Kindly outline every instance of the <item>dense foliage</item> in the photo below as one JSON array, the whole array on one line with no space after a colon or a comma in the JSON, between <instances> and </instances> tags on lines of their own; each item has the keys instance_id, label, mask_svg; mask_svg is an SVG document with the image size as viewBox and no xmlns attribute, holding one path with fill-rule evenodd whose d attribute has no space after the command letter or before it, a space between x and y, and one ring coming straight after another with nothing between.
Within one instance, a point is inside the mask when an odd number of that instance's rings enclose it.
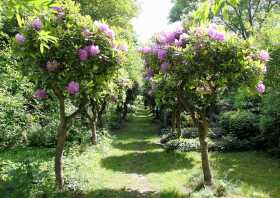
<instances>
[{"instance_id":1,"label":"dense foliage","mask_svg":"<svg viewBox=\"0 0 280 198\"><path fill-rule=\"evenodd\" d=\"M217 105L219 97L242 86L255 87L260 94L264 93L265 89L265 85L260 80L266 63L269 59L269 54L263 50L257 53L251 48L249 44L237 38L231 37L227 37L225 34L218 30L216 26L212 24L207 29L200 27L193 29L178 29L173 32L161 33L150 47L141 48L145 58L147 71L146 78L151 80L155 75L155 79L160 81L160 77L174 82L176 93L175 100L181 104L182 108L190 114L193 121L199 130L199 137L202 155L202 165L206 184L212 184L212 178L208 161L208 151L206 138L208 133L208 127L213 107Z\"/></svg>"}]
</instances>

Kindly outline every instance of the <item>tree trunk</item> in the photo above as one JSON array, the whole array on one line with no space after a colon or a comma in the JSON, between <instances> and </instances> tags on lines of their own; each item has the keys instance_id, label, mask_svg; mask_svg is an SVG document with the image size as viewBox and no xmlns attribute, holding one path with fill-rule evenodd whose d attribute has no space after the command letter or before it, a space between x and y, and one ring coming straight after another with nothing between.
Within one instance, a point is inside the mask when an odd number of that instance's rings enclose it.
<instances>
[{"instance_id":1,"label":"tree trunk","mask_svg":"<svg viewBox=\"0 0 280 198\"><path fill-rule=\"evenodd\" d=\"M172 112L172 133L176 133L176 114L174 109Z\"/></svg>"},{"instance_id":2,"label":"tree trunk","mask_svg":"<svg viewBox=\"0 0 280 198\"><path fill-rule=\"evenodd\" d=\"M104 124L103 125L103 121L102 117L104 112L106 108L107 103L106 100L104 100L101 106L101 108L99 112L98 113L98 123L101 128L102 128Z\"/></svg>"},{"instance_id":3,"label":"tree trunk","mask_svg":"<svg viewBox=\"0 0 280 198\"><path fill-rule=\"evenodd\" d=\"M55 157L55 170L56 182L59 188L62 189L64 184L63 167L63 157L64 147L67 135L67 133L66 120L61 120L61 123L58 130L57 141Z\"/></svg>"},{"instance_id":4,"label":"tree trunk","mask_svg":"<svg viewBox=\"0 0 280 198\"><path fill-rule=\"evenodd\" d=\"M126 120L127 118L128 109L128 105L126 101L123 106L122 119L122 120Z\"/></svg>"},{"instance_id":5,"label":"tree trunk","mask_svg":"<svg viewBox=\"0 0 280 198\"><path fill-rule=\"evenodd\" d=\"M181 135L181 122L180 111L177 110L176 113L176 125L178 136L179 137L181 137L182 133Z\"/></svg>"},{"instance_id":6,"label":"tree trunk","mask_svg":"<svg viewBox=\"0 0 280 198\"><path fill-rule=\"evenodd\" d=\"M208 155L208 144L207 140L208 128L208 123L205 119L204 121L199 122L198 126L199 132L199 136L201 155L202 163L202 167L204 176L204 180L205 184L209 186L212 185L212 176L209 162Z\"/></svg>"},{"instance_id":7,"label":"tree trunk","mask_svg":"<svg viewBox=\"0 0 280 198\"><path fill-rule=\"evenodd\" d=\"M90 121L90 125L92 133L91 140L91 141L93 145L97 145L97 139L96 128L97 118L96 120L96 115L93 115L93 117Z\"/></svg>"}]
</instances>

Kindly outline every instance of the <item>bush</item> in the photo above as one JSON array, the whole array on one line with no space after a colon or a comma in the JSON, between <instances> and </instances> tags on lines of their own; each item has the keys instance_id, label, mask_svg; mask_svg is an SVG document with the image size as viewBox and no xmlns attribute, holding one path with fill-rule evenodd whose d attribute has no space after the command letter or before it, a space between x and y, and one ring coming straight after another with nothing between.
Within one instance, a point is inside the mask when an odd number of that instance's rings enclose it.
<instances>
[{"instance_id":1,"label":"bush","mask_svg":"<svg viewBox=\"0 0 280 198\"><path fill-rule=\"evenodd\" d=\"M270 153L280 158L280 111L279 107L280 103L280 59L279 55L280 53L280 47L274 50L271 54L271 60L269 63L267 77L265 82L267 85L267 93L264 95L263 100L262 114L260 124L263 134L264 139L265 137L266 143L266 147Z\"/></svg>"},{"instance_id":2,"label":"bush","mask_svg":"<svg viewBox=\"0 0 280 198\"><path fill-rule=\"evenodd\" d=\"M220 124L223 129L225 133L228 133L236 137L241 140L250 138L251 137L255 137L260 134L259 125L259 116L251 112L247 111L231 111L223 113L220 117Z\"/></svg>"},{"instance_id":3,"label":"bush","mask_svg":"<svg viewBox=\"0 0 280 198\"><path fill-rule=\"evenodd\" d=\"M29 146L36 147L54 147L56 142L56 123L50 123L50 124L44 127L43 127L36 125L31 128L29 133L27 134L28 144Z\"/></svg>"},{"instance_id":4,"label":"bush","mask_svg":"<svg viewBox=\"0 0 280 198\"><path fill-rule=\"evenodd\" d=\"M197 139L173 139L164 144L164 148L169 151L173 151L175 150L183 152L194 151L198 151L200 148L199 140Z\"/></svg>"},{"instance_id":5,"label":"bush","mask_svg":"<svg viewBox=\"0 0 280 198\"><path fill-rule=\"evenodd\" d=\"M170 141L171 140L177 139L178 137L179 136L175 133L171 132L164 134L160 140L160 143L163 144L164 144Z\"/></svg>"}]
</instances>

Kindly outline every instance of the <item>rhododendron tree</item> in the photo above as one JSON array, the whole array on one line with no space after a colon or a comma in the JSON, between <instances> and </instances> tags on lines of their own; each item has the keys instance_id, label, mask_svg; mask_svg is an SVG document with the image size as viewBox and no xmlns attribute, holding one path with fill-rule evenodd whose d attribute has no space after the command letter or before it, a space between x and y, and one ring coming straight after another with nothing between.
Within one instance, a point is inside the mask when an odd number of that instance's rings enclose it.
<instances>
[{"instance_id":1,"label":"rhododendron tree","mask_svg":"<svg viewBox=\"0 0 280 198\"><path fill-rule=\"evenodd\" d=\"M25 76L26 76L39 87L35 94L35 98L39 100L56 99L59 105L60 119L60 124L57 131L57 144L55 158L55 172L57 184L62 187L64 183L63 174L63 154L65 142L73 119L84 110L86 106L90 104L90 100L93 98L95 93L90 90L94 86L108 80L119 68L118 59L118 52L112 48L115 41L113 31L109 26L103 25L106 29L106 32L100 28L99 24L92 21L90 17L82 16L79 11L79 7L72 1L68 0L63 0L60 4L50 5L50 8L42 12L36 16L22 16L19 32L15 38L14 51L16 56L21 60L20 69ZM67 112L65 102L66 100L71 102L77 108L72 112Z\"/></svg>"},{"instance_id":2,"label":"rhododendron tree","mask_svg":"<svg viewBox=\"0 0 280 198\"><path fill-rule=\"evenodd\" d=\"M207 138L209 123L213 108L217 103L219 98L228 92L235 90L243 86L251 87L261 93L265 91L265 86L261 82L263 74L262 69L269 57L268 53L265 51L258 52L250 46L248 42L239 39L235 36L231 35L219 30L217 26L212 24L209 27L187 28L179 32L175 30L174 37L167 42L162 42L162 38L155 37L151 46L151 51L143 53L146 63L146 67L153 71L153 75L156 80L160 76L166 80L173 81L175 92L176 90L176 98L185 111L191 115L193 121L199 130L199 138L201 150L202 167L204 175L204 180L206 185L212 185L212 177L208 157L208 147ZM158 56L158 51L164 51L165 56ZM165 66L161 66L166 63L169 65L167 72ZM178 43L181 38L182 43ZM164 90L164 85L161 90Z\"/></svg>"}]
</instances>

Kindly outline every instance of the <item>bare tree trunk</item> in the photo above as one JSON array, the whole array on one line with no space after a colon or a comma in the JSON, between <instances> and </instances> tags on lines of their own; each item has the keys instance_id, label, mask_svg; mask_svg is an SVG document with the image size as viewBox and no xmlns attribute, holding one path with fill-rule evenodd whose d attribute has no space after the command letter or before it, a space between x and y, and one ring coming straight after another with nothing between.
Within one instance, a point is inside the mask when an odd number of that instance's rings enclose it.
<instances>
[{"instance_id":1,"label":"bare tree trunk","mask_svg":"<svg viewBox=\"0 0 280 198\"><path fill-rule=\"evenodd\" d=\"M202 121L198 123L199 135L200 147L201 151L202 167L204 176L204 180L205 184L209 186L212 185L212 176L209 162L208 155L208 143L206 139L207 139L208 129L208 122L205 120Z\"/></svg>"},{"instance_id":2,"label":"bare tree trunk","mask_svg":"<svg viewBox=\"0 0 280 198\"><path fill-rule=\"evenodd\" d=\"M172 133L176 133L176 114L174 109L172 112Z\"/></svg>"},{"instance_id":3,"label":"bare tree trunk","mask_svg":"<svg viewBox=\"0 0 280 198\"><path fill-rule=\"evenodd\" d=\"M182 133L181 135L181 119L180 112L178 109L176 112L176 125L178 136L179 137L181 137Z\"/></svg>"},{"instance_id":4,"label":"bare tree trunk","mask_svg":"<svg viewBox=\"0 0 280 198\"><path fill-rule=\"evenodd\" d=\"M57 97L59 101L60 119L60 124L57 131L57 140L55 158L55 171L56 183L59 188L62 189L64 184L63 167L63 157L64 147L67 136L67 119L65 111L65 106L64 97L59 89L59 88L54 82L52 85L53 90Z\"/></svg>"},{"instance_id":5,"label":"bare tree trunk","mask_svg":"<svg viewBox=\"0 0 280 198\"><path fill-rule=\"evenodd\" d=\"M62 189L64 184L63 164L63 157L64 147L67 136L67 131L66 120L61 120L61 123L58 130L57 143L56 147L55 160L55 170L56 182L59 188Z\"/></svg>"},{"instance_id":6,"label":"bare tree trunk","mask_svg":"<svg viewBox=\"0 0 280 198\"><path fill-rule=\"evenodd\" d=\"M93 117L90 121L90 125L92 133L91 140L91 141L93 145L97 145L97 139L96 128L97 122L96 115L93 111L94 114Z\"/></svg>"},{"instance_id":7,"label":"bare tree trunk","mask_svg":"<svg viewBox=\"0 0 280 198\"><path fill-rule=\"evenodd\" d=\"M103 125L103 121L102 117L104 112L106 108L107 103L106 100L104 100L101 106L101 108L98 112L98 125L102 128L104 124Z\"/></svg>"}]
</instances>

